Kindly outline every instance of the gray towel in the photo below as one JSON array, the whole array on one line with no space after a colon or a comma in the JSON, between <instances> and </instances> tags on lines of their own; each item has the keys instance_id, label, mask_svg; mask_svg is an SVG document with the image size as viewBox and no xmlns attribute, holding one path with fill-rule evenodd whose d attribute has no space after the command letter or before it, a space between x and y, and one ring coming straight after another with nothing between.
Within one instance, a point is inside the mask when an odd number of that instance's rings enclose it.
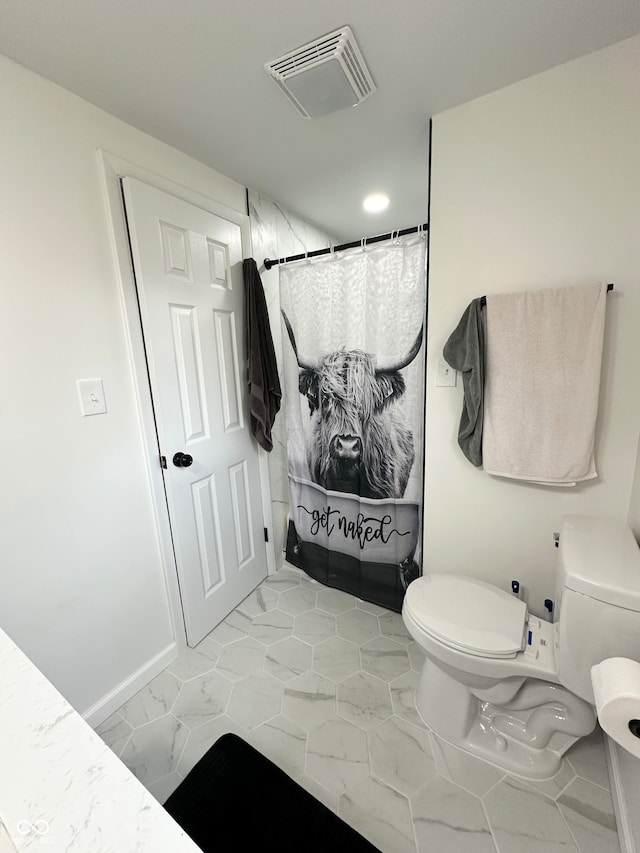
<instances>
[{"instance_id":1,"label":"gray towel","mask_svg":"<svg viewBox=\"0 0 640 853\"><path fill-rule=\"evenodd\" d=\"M274 348L263 287L255 260L251 258L243 260L243 270L245 290L245 309L244 313L247 368L247 376L250 398L250 409L251 431L258 442L266 451L271 451L273 447L271 432L276 415L280 408L281 400L281 391Z\"/></svg>"},{"instance_id":2,"label":"gray towel","mask_svg":"<svg viewBox=\"0 0 640 853\"><path fill-rule=\"evenodd\" d=\"M444 346L443 353L445 359L451 367L462 373L464 393L463 406L458 435L458 443L467 459L476 467L482 467L482 442L484 386L484 354L485 344L481 305L481 297L473 300L464 312L458 325Z\"/></svg>"}]
</instances>

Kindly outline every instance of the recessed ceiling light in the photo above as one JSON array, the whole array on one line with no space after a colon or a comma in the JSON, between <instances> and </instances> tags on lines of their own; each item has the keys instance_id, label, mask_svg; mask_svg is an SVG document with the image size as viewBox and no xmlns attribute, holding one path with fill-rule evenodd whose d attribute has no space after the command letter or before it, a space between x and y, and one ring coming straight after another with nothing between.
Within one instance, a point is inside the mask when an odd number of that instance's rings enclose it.
<instances>
[{"instance_id":1,"label":"recessed ceiling light","mask_svg":"<svg viewBox=\"0 0 640 853\"><path fill-rule=\"evenodd\" d=\"M389 198L387 195L380 193L375 194L372 194L366 197L363 202L363 208L368 212L374 213L383 211L389 206Z\"/></svg>"}]
</instances>

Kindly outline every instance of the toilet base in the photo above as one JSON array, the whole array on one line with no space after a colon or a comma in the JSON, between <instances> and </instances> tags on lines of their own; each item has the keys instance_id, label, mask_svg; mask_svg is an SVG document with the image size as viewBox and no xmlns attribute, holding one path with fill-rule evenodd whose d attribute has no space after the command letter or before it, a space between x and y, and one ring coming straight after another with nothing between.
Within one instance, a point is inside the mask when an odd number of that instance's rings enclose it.
<instances>
[{"instance_id":1,"label":"toilet base","mask_svg":"<svg viewBox=\"0 0 640 853\"><path fill-rule=\"evenodd\" d=\"M553 777L560 769L564 753L581 737L590 733L595 728L596 716L593 707L562 687L537 680L514 679L512 699L498 705L479 697L431 660L426 658L416 695L416 707L425 724L442 739L491 763L510 773L530 779L542 780Z\"/></svg>"}]
</instances>

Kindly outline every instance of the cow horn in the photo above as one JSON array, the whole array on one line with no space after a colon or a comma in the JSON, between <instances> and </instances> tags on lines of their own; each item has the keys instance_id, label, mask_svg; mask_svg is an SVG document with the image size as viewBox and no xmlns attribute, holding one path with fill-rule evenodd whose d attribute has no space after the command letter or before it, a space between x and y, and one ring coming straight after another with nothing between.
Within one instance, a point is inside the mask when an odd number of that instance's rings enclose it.
<instances>
[{"instance_id":1,"label":"cow horn","mask_svg":"<svg viewBox=\"0 0 640 853\"><path fill-rule=\"evenodd\" d=\"M382 363L378 362L376 368L376 373L389 373L400 370L408 366L415 358L420 350L423 334L423 327L422 325L413 345L407 354L402 358L397 361L386 363Z\"/></svg>"},{"instance_id":2,"label":"cow horn","mask_svg":"<svg viewBox=\"0 0 640 853\"><path fill-rule=\"evenodd\" d=\"M317 369L317 366L310 362L306 362L302 360L298 353L294 332L290 322L284 310L281 309L282 316L286 327L293 350L298 364L301 369L308 369L312 370Z\"/></svg>"}]
</instances>

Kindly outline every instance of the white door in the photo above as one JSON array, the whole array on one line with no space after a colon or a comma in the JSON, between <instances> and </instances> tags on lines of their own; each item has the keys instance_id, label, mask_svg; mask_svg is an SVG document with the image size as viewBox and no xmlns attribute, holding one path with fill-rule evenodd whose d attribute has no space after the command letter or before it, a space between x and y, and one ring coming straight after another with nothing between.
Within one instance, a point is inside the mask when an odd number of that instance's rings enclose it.
<instances>
[{"instance_id":1,"label":"white door","mask_svg":"<svg viewBox=\"0 0 640 853\"><path fill-rule=\"evenodd\" d=\"M130 177L122 180L160 452L166 461L164 479L188 642L193 647L266 576L267 565L257 443L250 434L244 351L242 251L240 226Z\"/></svg>"}]
</instances>

